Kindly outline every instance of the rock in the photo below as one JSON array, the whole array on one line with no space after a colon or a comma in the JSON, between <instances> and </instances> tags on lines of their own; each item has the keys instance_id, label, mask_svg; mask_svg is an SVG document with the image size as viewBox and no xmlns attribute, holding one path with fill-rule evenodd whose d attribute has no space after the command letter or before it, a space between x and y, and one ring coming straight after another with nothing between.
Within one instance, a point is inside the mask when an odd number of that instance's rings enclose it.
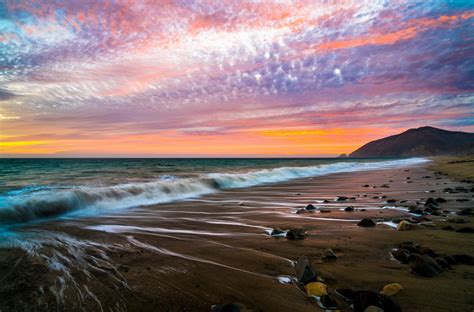
<instances>
[{"instance_id":1,"label":"rock","mask_svg":"<svg viewBox=\"0 0 474 312\"><path fill-rule=\"evenodd\" d=\"M300 284L305 285L315 280L316 280L317 276L316 272L315 272L310 263L307 257L304 256L299 258L297 262L295 267L297 280Z\"/></svg>"},{"instance_id":2,"label":"rock","mask_svg":"<svg viewBox=\"0 0 474 312\"><path fill-rule=\"evenodd\" d=\"M337 294L346 300L346 301L351 302L357 298L360 295L367 292L368 291L362 290L354 291L354 290L346 288L338 289L335 290L336 294Z\"/></svg>"},{"instance_id":3,"label":"rock","mask_svg":"<svg viewBox=\"0 0 474 312\"><path fill-rule=\"evenodd\" d=\"M336 309L337 307L337 303L333 298L328 295L324 295L320 297L318 302L321 308L326 309Z\"/></svg>"},{"instance_id":4,"label":"rock","mask_svg":"<svg viewBox=\"0 0 474 312\"><path fill-rule=\"evenodd\" d=\"M404 264L408 264L411 259L411 254L408 250L400 248L401 249L399 249L392 251L392 256L398 261Z\"/></svg>"},{"instance_id":5,"label":"rock","mask_svg":"<svg viewBox=\"0 0 474 312\"><path fill-rule=\"evenodd\" d=\"M474 228L470 227L464 227L462 228L461 228L457 230L456 231L456 232L461 233L474 233Z\"/></svg>"},{"instance_id":6,"label":"rock","mask_svg":"<svg viewBox=\"0 0 474 312\"><path fill-rule=\"evenodd\" d=\"M305 230L303 229L290 229L287 233L286 235L287 239L294 240L301 240L305 238L306 234Z\"/></svg>"},{"instance_id":7,"label":"rock","mask_svg":"<svg viewBox=\"0 0 474 312\"><path fill-rule=\"evenodd\" d=\"M321 255L322 260L335 260L337 259L337 255L336 254L332 249L328 248L323 252L322 257Z\"/></svg>"},{"instance_id":8,"label":"rock","mask_svg":"<svg viewBox=\"0 0 474 312\"><path fill-rule=\"evenodd\" d=\"M296 214L302 214L306 212L306 210L304 209L298 209L297 211L296 209Z\"/></svg>"},{"instance_id":9,"label":"rock","mask_svg":"<svg viewBox=\"0 0 474 312\"><path fill-rule=\"evenodd\" d=\"M332 211L328 209L319 209L319 212L322 213L329 213Z\"/></svg>"},{"instance_id":10,"label":"rock","mask_svg":"<svg viewBox=\"0 0 474 312\"><path fill-rule=\"evenodd\" d=\"M457 212L457 215L463 216L467 216L472 214L472 208L467 208L463 209Z\"/></svg>"},{"instance_id":11,"label":"rock","mask_svg":"<svg viewBox=\"0 0 474 312\"><path fill-rule=\"evenodd\" d=\"M443 230L452 231L456 230L451 226L446 226L441 229Z\"/></svg>"},{"instance_id":12,"label":"rock","mask_svg":"<svg viewBox=\"0 0 474 312\"><path fill-rule=\"evenodd\" d=\"M427 255L424 255L420 256L416 256L414 261L410 264L411 271L416 274L425 277L433 277L438 275L442 273L443 272L443 268L431 257Z\"/></svg>"},{"instance_id":13,"label":"rock","mask_svg":"<svg viewBox=\"0 0 474 312\"><path fill-rule=\"evenodd\" d=\"M466 254L454 254L456 255L452 255L452 257L457 263L461 264L470 265L474 265L474 257L471 256Z\"/></svg>"},{"instance_id":14,"label":"rock","mask_svg":"<svg viewBox=\"0 0 474 312\"><path fill-rule=\"evenodd\" d=\"M384 310L376 306L370 306L366 308L365 308L364 312L384 312Z\"/></svg>"},{"instance_id":15,"label":"rock","mask_svg":"<svg viewBox=\"0 0 474 312\"><path fill-rule=\"evenodd\" d=\"M394 295L400 292L403 288L400 284L396 283L392 283L384 286L381 292L381 293L385 295L390 296Z\"/></svg>"},{"instance_id":16,"label":"rock","mask_svg":"<svg viewBox=\"0 0 474 312\"><path fill-rule=\"evenodd\" d=\"M439 257L437 258L435 258L435 260L438 264L441 267L446 270L446 269L450 268L450 267L449 263L444 259Z\"/></svg>"},{"instance_id":17,"label":"rock","mask_svg":"<svg viewBox=\"0 0 474 312\"><path fill-rule=\"evenodd\" d=\"M457 263L456 259L452 256L446 256L442 258L450 265L456 265Z\"/></svg>"},{"instance_id":18,"label":"rock","mask_svg":"<svg viewBox=\"0 0 474 312\"><path fill-rule=\"evenodd\" d=\"M426 201L424 205L426 206L424 207L432 205L437 206L438 206L438 205L435 199L431 197L429 197Z\"/></svg>"},{"instance_id":19,"label":"rock","mask_svg":"<svg viewBox=\"0 0 474 312\"><path fill-rule=\"evenodd\" d=\"M228 303L226 304L216 305L211 308L211 311L214 312L238 312L249 311L251 310L245 309L242 305L235 303Z\"/></svg>"},{"instance_id":20,"label":"rock","mask_svg":"<svg viewBox=\"0 0 474 312\"><path fill-rule=\"evenodd\" d=\"M276 228L274 229L273 229L270 235L274 237L281 237L286 236L286 232L280 229L281 228Z\"/></svg>"},{"instance_id":21,"label":"rock","mask_svg":"<svg viewBox=\"0 0 474 312\"><path fill-rule=\"evenodd\" d=\"M469 201L469 199L463 198L459 198L461 199L456 199L457 202L465 202Z\"/></svg>"},{"instance_id":22,"label":"rock","mask_svg":"<svg viewBox=\"0 0 474 312\"><path fill-rule=\"evenodd\" d=\"M391 187L387 184L384 184L379 187L381 188L389 188Z\"/></svg>"},{"instance_id":23,"label":"rock","mask_svg":"<svg viewBox=\"0 0 474 312\"><path fill-rule=\"evenodd\" d=\"M366 184L361 187L370 187L370 185Z\"/></svg>"},{"instance_id":24,"label":"rock","mask_svg":"<svg viewBox=\"0 0 474 312\"><path fill-rule=\"evenodd\" d=\"M445 203L448 201L446 199L439 197L440 198L436 198L435 201L438 203Z\"/></svg>"},{"instance_id":25,"label":"rock","mask_svg":"<svg viewBox=\"0 0 474 312\"><path fill-rule=\"evenodd\" d=\"M326 199L322 201L324 202L322 203L329 203L330 201Z\"/></svg>"},{"instance_id":26,"label":"rock","mask_svg":"<svg viewBox=\"0 0 474 312\"><path fill-rule=\"evenodd\" d=\"M344 196L340 196L336 198L336 201L345 201L349 199L348 197Z\"/></svg>"},{"instance_id":27,"label":"rock","mask_svg":"<svg viewBox=\"0 0 474 312\"><path fill-rule=\"evenodd\" d=\"M308 204L305 208L306 211L314 211L316 210L316 206L315 208L312 204Z\"/></svg>"},{"instance_id":28,"label":"rock","mask_svg":"<svg viewBox=\"0 0 474 312\"><path fill-rule=\"evenodd\" d=\"M319 282L310 282L305 286L306 292L308 296L314 296L318 297L329 294L327 292L327 285L323 283Z\"/></svg>"},{"instance_id":29,"label":"rock","mask_svg":"<svg viewBox=\"0 0 474 312\"><path fill-rule=\"evenodd\" d=\"M406 231L408 230L413 226L407 221L404 220L399 223L398 223L397 227L397 231Z\"/></svg>"},{"instance_id":30,"label":"rock","mask_svg":"<svg viewBox=\"0 0 474 312\"><path fill-rule=\"evenodd\" d=\"M374 227L376 225L372 220L368 218L365 218L361 220L357 225L363 227Z\"/></svg>"},{"instance_id":31,"label":"rock","mask_svg":"<svg viewBox=\"0 0 474 312\"><path fill-rule=\"evenodd\" d=\"M366 291L368 292L363 293L356 298L353 302L353 310L356 312L364 312L367 308L372 306L377 307L385 311L396 312L400 312L402 311L399 305L396 303L389 297L383 294L370 291Z\"/></svg>"},{"instance_id":32,"label":"rock","mask_svg":"<svg viewBox=\"0 0 474 312\"><path fill-rule=\"evenodd\" d=\"M385 202L390 203L395 203L398 201L394 199L390 199Z\"/></svg>"},{"instance_id":33,"label":"rock","mask_svg":"<svg viewBox=\"0 0 474 312\"><path fill-rule=\"evenodd\" d=\"M347 158L348 157L347 154L343 153L341 154L340 154L338 158Z\"/></svg>"},{"instance_id":34,"label":"rock","mask_svg":"<svg viewBox=\"0 0 474 312\"><path fill-rule=\"evenodd\" d=\"M462 224L467 223L464 219L460 218L451 218L447 220L448 222L458 224Z\"/></svg>"},{"instance_id":35,"label":"rock","mask_svg":"<svg viewBox=\"0 0 474 312\"><path fill-rule=\"evenodd\" d=\"M423 247L424 248L419 248L419 253L422 255L427 255L433 258L435 258L439 256L435 251L429 248Z\"/></svg>"},{"instance_id":36,"label":"rock","mask_svg":"<svg viewBox=\"0 0 474 312\"><path fill-rule=\"evenodd\" d=\"M344 207L344 211L349 212L353 212L355 210L353 206L349 206L345 208Z\"/></svg>"}]
</instances>

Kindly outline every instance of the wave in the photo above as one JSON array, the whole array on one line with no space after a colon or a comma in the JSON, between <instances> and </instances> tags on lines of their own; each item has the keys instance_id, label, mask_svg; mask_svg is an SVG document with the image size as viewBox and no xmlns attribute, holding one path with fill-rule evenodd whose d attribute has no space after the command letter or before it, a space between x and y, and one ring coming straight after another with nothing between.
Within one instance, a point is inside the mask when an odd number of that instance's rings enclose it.
<instances>
[{"instance_id":1,"label":"wave","mask_svg":"<svg viewBox=\"0 0 474 312\"><path fill-rule=\"evenodd\" d=\"M287 181L293 179L325 175L336 173L361 171L383 169L407 166L430 161L423 158L412 158L408 159L371 162L343 162L304 167L284 167L252 171L241 173L212 173L193 178L167 178L158 180L154 182L122 184L113 186L102 187L46 188L34 188L34 192L14 192L0 198L0 225L21 223L61 216L83 216L110 213L115 211L134 207L157 204L201 196L227 189L240 188Z\"/></svg>"}]
</instances>

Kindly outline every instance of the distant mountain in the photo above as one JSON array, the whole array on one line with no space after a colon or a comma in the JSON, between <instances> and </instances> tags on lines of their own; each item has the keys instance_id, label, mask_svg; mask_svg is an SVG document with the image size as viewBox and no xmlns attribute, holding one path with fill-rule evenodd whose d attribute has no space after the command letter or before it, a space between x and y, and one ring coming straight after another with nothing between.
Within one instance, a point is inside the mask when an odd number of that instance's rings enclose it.
<instances>
[{"instance_id":1,"label":"distant mountain","mask_svg":"<svg viewBox=\"0 0 474 312\"><path fill-rule=\"evenodd\" d=\"M373 141L366 144L350 154L349 157L400 157L423 156L449 155L456 154L474 152L474 133L460 132L449 131L432 127L422 127L415 129L410 129L400 134Z\"/></svg>"}]
</instances>

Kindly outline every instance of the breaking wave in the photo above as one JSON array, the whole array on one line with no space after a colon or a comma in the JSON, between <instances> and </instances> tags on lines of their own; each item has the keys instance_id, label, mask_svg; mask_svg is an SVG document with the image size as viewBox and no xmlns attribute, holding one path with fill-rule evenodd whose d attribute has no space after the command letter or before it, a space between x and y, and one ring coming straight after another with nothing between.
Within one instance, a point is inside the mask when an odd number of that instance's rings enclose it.
<instances>
[{"instance_id":1,"label":"breaking wave","mask_svg":"<svg viewBox=\"0 0 474 312\"><path fill-rule=\"evenodd\" d=\"M74 187L40 188L32 190L12 192L0 197L0 225L14 224L61 216L83 216L109 213L114 211L133 207L156 204L201 196L227 189L240 188L287 181L292 179L325 175L337 173L393 168L417 164L429 161L423 158L411 158L409 159L380 161L376 162L343 162L304 167L284 167L252 171L241 173L215 173L205 174L195 178L167 179L161 179L154 182L121 184L113 186L101 187Z\"/></svg>"}]
</instances>

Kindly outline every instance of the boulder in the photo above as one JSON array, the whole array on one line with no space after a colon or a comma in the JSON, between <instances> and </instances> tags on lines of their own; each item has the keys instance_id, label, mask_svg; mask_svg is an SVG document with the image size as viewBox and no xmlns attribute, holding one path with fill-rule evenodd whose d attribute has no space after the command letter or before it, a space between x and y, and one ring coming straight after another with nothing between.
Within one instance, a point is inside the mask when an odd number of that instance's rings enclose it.
<instances>
[{"instance_id":1,"label":"boulder","mask_svg":"<svg viewBox=\"0 0 474 312\"><path fill-rule=\"evenodd\" d=\"M380 293L376 293L371 291L367 291L356 298L353 302L353 310L356 312L364 312L367 308L372 306L377 307L385 311L396 312L400 312L402 311L399 305L390 298L390 297Z\"/></svg>"},{"instance_id":2,"label":"boulder","mask_svg":"<svg viewBox=\"0 0 474 312\"><path fill-rule=\"evenodd\" d=\"M315 211L316 209L316 207L311 204L308 204L305 208L306 211Z\"/></svg>"},{"instance_id":3,"label":"boulder","mask_svg":"<svg viewBox=\"0 0 474 312\"><path fill-rule=\"evenodd\" d=\"M308 296L314 296L318 297L329 294L327 292L327 285L323 283L319 282L310 282L305 286L306 292Z\"/></svg>"},{"instance_id":4,"label":"boulder","mask_svg":"<svg viewBox=\"0 0 474 312\"><path fill-rule=\"evenodd\" d=\"M394 295L400 292L403 288L400 284L396 283L392 283L384 286L381 292L381 293L385 295L390 296Z\"/></svg>"},{"instance_id":5,"label":"boulder","mask_svg":"<svg viewBox=\"0 0 474 312\"><path fill-rule=\"evenodd\" d=\"M397 231L405 231L409 230L412 226L408 221L404 220L400 222L399 222L397 226Z\"/></svg>"},{"instance_id":6,"label":"boulder","mask_svg":"<svg viewBox=\"0 0 474 312\"><path fill-rule=\"evenodd\" d=\"M353 206L349 206L345 208L344 207L344 211L349 212L353 212L355 210Z\"/></svg>"},{"instance_id":7,"label":"boulder","mask_svg":"<svg viewBox=\"0 0 474 312\"><path fill-rule=\"evenodd\" d=\"M349 199L348 197L344 196L338 196L336 199L336 201L345 201Z\"/></svg>"},{"instance_id":8,"label":"boulder","mask_svg":"<svg viewBox=\"0 0 474 312\"><path fill-rule=\"evenodd\" d=\"M401 248L393 251L392 252L392 256L398 261L404 264L408 264L412 257L411 252L405 249Z\"/></svg>"},{"instance_id":9,"label":"boulder","mask_svg":"<svg viewBox=\"0 0 474 312\"><path fill-rule=\"evenodd\" d=\"M310 263L307 257L304 256L299 258L297 262L295 267L297 280L300 284L305 285L311 282L316 280L317 276L316 272L315 272Z\"/></svg>"},{"instance_id":10,"label":"boulder","mask_svg":"<svg viewBox=\"0 0 474 312\"><path fill-rule=\"evenodd\" d=\"M414 261L410 264L411 271L416 274L425 277L432 277L436 276L440 274L444 271L442 267L431 257L427 255L423 255L419 256L416 256Z\"/></svg>"},{"instance_id":11,"label":"boulder","mask_svg":"<svg viewBox=\"0 0 474 312\"><path fill-rule=\"evenodd\" d=\"M447 200L441 197L439 197L434 200L438 203L446 203L447 201Z\"/></svg>"},{"instance_id":12,"label":"boulder","mask_svg":"<svg viewBox=\"0 0 474 312\"><path fill-rule=\"evenodd\" d=\"M306 234L305 230L303 229L290 229L287 233L286 235L287 239L294 240L301 240L305 238Z\"/></svg>"},{"instance_id":13,"label":"boulder","mask_svg":"<svg viewBox=\"0 0 474 312\"><path fill-rule=\"evenodd\" d=\"M322 260L335 260L337 259L337 255L335 253L332 249L328 248L323 253L321 257Z\"/></svg>"},{"instance_id":14,"label":"boulder","mask_svg":"<svg viewBox=\"0 0 474 312\"><path fill-rule=\"evenodd\" d=\"M363 227L374 227L376 225L372 220L368 218L365 218L361 220L357 225Z\"/></svg>"},{"instance_id":15,"label":"boulder","mask_svg":"<svg viewBox=\"0 0 474 312\"><path fill-rule=\"evenodd\" d=\"M385 202L392 204L397 202L398 201L394 199L390 199Z\"/></svg>"}]
</instances>

